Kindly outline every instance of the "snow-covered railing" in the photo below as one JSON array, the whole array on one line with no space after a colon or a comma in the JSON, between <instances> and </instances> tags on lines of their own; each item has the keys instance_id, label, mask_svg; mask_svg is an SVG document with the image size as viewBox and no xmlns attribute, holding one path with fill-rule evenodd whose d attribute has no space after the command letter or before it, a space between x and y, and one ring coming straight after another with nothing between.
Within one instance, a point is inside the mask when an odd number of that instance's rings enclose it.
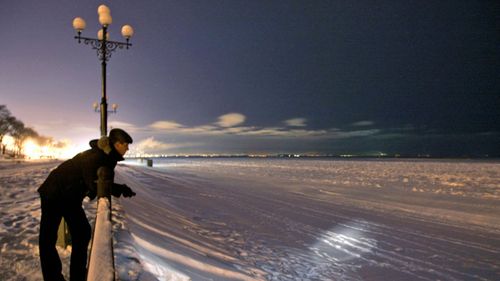
<instances>
[{"instance_id":1,"label":"snow-covered railing","mask_svg":"<svg viewBox=\"0 0 500 281\"><path fill-rule=\"evenodd\" d=\"M89 261L87 277L87 281L113 281L115 273L113 251L111 212L111 192L112 178L110 168L102 167L98 170L97 193L98 200L97 205L97 211Z\"/></svg>"}]
</instances>

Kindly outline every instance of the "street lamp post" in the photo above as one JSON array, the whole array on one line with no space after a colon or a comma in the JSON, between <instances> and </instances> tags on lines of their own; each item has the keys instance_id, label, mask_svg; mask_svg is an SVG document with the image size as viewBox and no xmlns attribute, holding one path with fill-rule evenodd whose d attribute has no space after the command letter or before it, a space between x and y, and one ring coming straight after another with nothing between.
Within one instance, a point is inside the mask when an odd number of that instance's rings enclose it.
<instances>
[{"instance_id":1,"label":"street lamp post","mask_svg":"<svg viewBox=\"0 0 500 281\"><path fill-rule=\"evenodd\" d=\"M111 235L95 236L95 230L98 229L104 233L111 233L111 199L110 188L112 181L111 172L103 169L106 167L101 167L98 172L97 191L99 197L97 207L96 224L94 228L94 232L88 268L87 281L110 281L114 280L114 267ZM101 101L99 110L98 104L94 102L94 110L100 113L100 128L101 136L107 136L107 119L108 109L106 89L106 70L107 62L110 58L113 51L124 48L128 49L131 45L129 41L134 32L130 25L123 25L121 32L126 42L109 41L109 37L108 28L112 21L111 13L108 7L101 4L98 8L99 22L101 26L96 39L81 36L82 31L86 28L86 22L81 17L76 17L73 21L73 26L77 33L74 38L83 43L90 46L97 51L97 55L101 63L102 84L101 85ZM117 105L113 103L111 112L116 112Z\"/></svg>"},{"instance_id":2,"label":"street lamp post","mask_svg":"<svg viewBox=\"0 0 500 281\"><path fill-rule=\"evenodd\" d=\"M101 28L98 33L97 39L80 36L82 32L85 29L86 25L85 21L81 17L76 17L73 21L73 27L77 32L77 36L74 37L80 44L83 40L83 43L90 46L97 51L97 55L101 63L101 70L102 78L101 91L102 93L101 98L100 109L98 110L94 103L94 109L100 112L100 126L101 136L107 136L107 118L108 110L106 90L106 68L107 62L110 58L112 52L119 48L120 49L126 48L127 50L132 44L128 42L135 32L130 25L124 25L121 30L122 35L126 40L126 42L109 41L109 37L108 28L112 21L110 10L107 6L103 5L98 6L99 23L101 24ZM116 112L116 106L114 103L113 108L113 112Z\"/></svg>"}]
</instances>

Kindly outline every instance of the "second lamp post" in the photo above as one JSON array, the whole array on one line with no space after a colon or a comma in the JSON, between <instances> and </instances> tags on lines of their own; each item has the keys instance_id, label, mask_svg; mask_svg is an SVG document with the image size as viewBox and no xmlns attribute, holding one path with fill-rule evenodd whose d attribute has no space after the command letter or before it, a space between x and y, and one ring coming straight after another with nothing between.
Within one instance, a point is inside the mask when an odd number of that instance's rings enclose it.
<instances>
[{"instance_id":1,"label":"second lamp post","mask_svg":"<svg viewBox=\"0 0 500 281\"><path fill-rule=\"evenodd\" d=\"M119 48L123 50L124 46L127 50L132 45L129 41L134 32L133 28L129 25L124 25L121 30L122 35L126 40L126 42L109 41L109 34L107 30L112 21L110 10L107 6L101 4L98 8L99 23L101 24L101 28L98 32L97 39L85 37L81 36L81 32L85 29L86 25L85 21L81 17L76 17L73 21L73 27L77 32L77 36L74 37L80 44L83 40L83 43L90 46L97 51L97 56L101 62L102 76L101 92L102 92L100 108L101 109L97 110L97 105L93 105L95 110L100 112L100 126L101 136L107 136L107 117L108 111L106 89L106 64L110 57L112 52ZM116 113L116 105L113 103L113 109Z\"/></svg>"}]
</instances>

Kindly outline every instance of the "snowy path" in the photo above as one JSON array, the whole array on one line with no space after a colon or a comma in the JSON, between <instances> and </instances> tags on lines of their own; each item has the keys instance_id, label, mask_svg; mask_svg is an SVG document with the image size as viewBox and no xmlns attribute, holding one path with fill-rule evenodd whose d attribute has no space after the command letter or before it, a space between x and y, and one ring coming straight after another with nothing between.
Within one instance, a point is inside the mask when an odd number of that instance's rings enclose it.
<instances>
[{"instance_id":1,"label":"snowy path","mask_svg":"<svg viewBox=\"0 0 500 281\"><path fill-rule=\"evenodd\" d=\"M0 225L0 281L43 281L40 266L38 245L39 225L41 216L39 195L36 190L48 175L50 171L58 165L60 161L6 161L0 161L0 214L2 218ZM128 237L130 236L123 226L123 210L119 204L114 204L113 209L115 261L119 280L126 281L132 280L151 281L157 280L148 273L144 271L137 257L134 246ZM58 248L63 265L63 274L69 281L69 262L71 250ZM92 227L96 212L96 201L85 200L83 204Z\"/></svg>"},{"instance_id":2,"label":"snowy path","mask_svg":"<svg viewBox=\"0 0 500 281\"><path fill-rule=\"evenodd\" d=\"M371 164L379 178L363 176L363 170L336 173L335 180L345 184L333 184L325 179L330 177L331 170L320 173L321 167L315 170L314 182L305 182L300 174L294 174L289 168L271 163L264 167L237 167L240 162L222 161L208 165L159 168L128 166L118 168L117 182L127 182L139 195L132 200L121 201L126 214L127 224L140 251L141 258L160 279L199 280L498 280L500 276L500 207L498 203L498 185L493 184L500 167L492 164L474 167L475 176L459 195L447 194L442 186L424 178L432 172L438 173L432 165L408 169L414 174L408 179L419 180L418 188L427 188L429 192L415 192L415 184L408 189L386 187L399 176L404 184L408 182L399 174L382 180L388 168L376 163ZM474 177L461 165L458 172L451 172L456 177ZM449 165L441 169L453 170L455 166ZM471 184L482 188L469 189ZM464 181L453 181L457 186Z\"/></svg>"},{"instance_id":3,"label":"snowy path","mask_svg":"<svg viewBox=\"0 0 500 281\"><path fill-rule=\"evenodd\" d=\"M35 162L25 162L19 163L12 161L1 162L0 169L0 216L3 220L0 224L0 244L1 248L0 269L0 280L42 280L39 263L38 246L38 233L40 218L40 203L39 196L36 190L40 184L44 181L51 169L57 166L58 162L45 161ZM61 252L66 262L69 260L67 254Z\"/></svg>"}]
</instances>

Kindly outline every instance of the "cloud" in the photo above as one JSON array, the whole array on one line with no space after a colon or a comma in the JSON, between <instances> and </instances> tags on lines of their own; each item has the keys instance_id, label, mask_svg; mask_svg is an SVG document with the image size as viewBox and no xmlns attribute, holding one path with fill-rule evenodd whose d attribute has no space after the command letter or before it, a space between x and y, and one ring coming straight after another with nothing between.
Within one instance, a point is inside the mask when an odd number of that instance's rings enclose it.
<instances>
[{"instance_id":1,"label":"cloud","mask_svg":"<svg viewBox=\"0 0 500 281\"><path fill-rule=\"evenodd\" d=\"M173 130L178 129L183 127L182 125L176 122L172 121L159 121L152 123L149 127L160 130Z\"/></svg>"},{"instance_id":2,"label":"cloud","mask_svg":"<svg viewBox=\"0 0 500 281\"><path fill-rule=\"evenodd\" d=\"M360 130L348 131L343 131L335 128L327 129L310 130L298 129L291 129L276 127L267 127L263 128L257 128L252 130L244 131L237 135L249 136L268 137L272 137L289 138L287 139L296 138L294 139L300 138L304 139L308 138L329 139L343 139L355 137L363 137L375 135L381 132L379 129Z\"/></svg>"},{"instance_id":3,"label":"cloud","mask_svg":"<svg viewBox=\"0 0 500 281\"><path fill-rule=\"evenodd\" d=\"M240 126L242 127L234 127L226 128L222 130L219 130L220 133L225 134L235 134L235 135L239 134L243 134L243 133L252 131L256 130L256 127L246 127Z\"/></svg>"},{"instance_id":4,"label":"cloud","mask_svg":"<svg viewBox=\"0 0 500 281\"><path fill-rule=\"evenodd\" d=\"M160 150L167 149L171 147L171 144L161 142L154 139L154 137L150 137L140 141L137 145L137 149L140 150Z\"/></svg>"},{"instance_id":5,"label":"cloud","mask_svg":"<svg viewBox=\"0 0 500 281\"><path fill-rule=\"evenodd\" d=\"M163 120L157 121L148 126L149 130L139 131L148 134L144 140L139 143L138 149L130 152L138 155L151 154L217 152L230 152L238 153L244 151L254 150L259 146L268 151L283 149L287 147L295 147L300 150L311 149L318 143L324 144L338 141L342 143L351 139L377 137L386 132L376 128L362 127L346 130L335 128L306 129L308 119L302 118L292 118L284 120L281 126L243 126L246 116L234 112L219 116L216 121L193 126L186 126L172 120ZM375 123L370 121L360 121L355 123L358 126L368 126ZM150 136L154 135L157 139Z\"/></svg>"},{"instance_id":6,"label":"cloud","mask_svg":"<svg viewBox=\"0 0 500 281\"><path fill-rule=\"evenodd\" d=\"M271 137L294 138L301 138L317 136L317 137L322 136L328 136L329 130L309 130L295 129L291 130L286 128L276 127L265 127L263 128L254 128L251 130L247 130L237 133L237 135L248 136Z\"/></svg>"},{"instance_id":7,"label":"cloud","mask_svg":"<svg viewBox=\"0 0 500 281\"><path fill-rule=\"evenodd\" d=\"M342 131L334 132L332 135L333 138L344 138L361 137L365 137L375 135L381 132L381 130L379 129L368 129L366 130L344 131Z\"/></svg>"},{"instance_id":8,"label":"cloud","mask_svg":"<svg viewBox=\"0 0 500 281\"><path fill-rule=\"evenodd\" d=\"M135 154L150 153L164 152L167 150L177 148L199 146L203 143L184 142L180 143L168 143L156 140L155 137L151 136L138 142L138 144L132 147L131 152L132 154L137 153Z\"/></svg>"},{"instance_id":9,"label":"cloud","mask_svg":"<svg viewBox=\"0 0 500 281\"><path fill-rule=\"evenodd\" d=\"M137 131L137 127L134 125L129 123L117 121L112 121L108 124L110 128L119 128L129 132L133 132Z\"/></svg>"},{"instance_id":10,"label":"cloud","mask_svg":"<svg viewBox=\"0 0 500 281\"><path fill-rule=\"evenodd\" d=\"M211 125L203 125L205 126L200 126L188 128L184 127L185 128L180 128L176 131L180 133L191 134L210 134L217 133L217 132L219 128Z\"/></svg>"},{"instance_id":11,"label":"cloud","mask_svg":"<svg viewBox=\"0 0 500 281\"><path fill-rule=\"evenodd\" d=\"M374 122L373 121L363 120L364 121L360 121L350 124L353 126L369 126L374 125Z\"/></svg>"},{"instance_id":12,"label":"cloud","mask_svg":"<svg viewBox=\"0 0 500 281\"><path fill-rule=\"evenodd\" d=\"M289 126L277 127L236 126L243 123L246 117L238 113L231 113L220 116L218 119L217 126L211 125L203 125L192 127L188 127L180 124L174 121L158 121L148 126L154 129L161 130L156 133L161 135L161 131L167 131L170 135L183 136L210 136L214 137L221 136L232 136L253 137L264 138L262 137L284 138L309 138L314 137L318 138L341 139L355 137L368 136L377 134L381 131L377 129L368 129L345 131L334 128L321 129L311 130L299 129L299 127L304 127L307 120L304 118L294 118L283 121ZM367 125L374 123L369 121L361 121L356 123Z\"/></svg>"},{"instance_id":13,"label":"cloud","mask_svg":"<svg viewBox=\"0 0 500 281\"><path fill-rule=\"evenodd\" d=\"M136 147L134 147L134 150L144 152L154 152L167 150L173 148L185 146L187 146L187 144L168 143L156 140L155 137L151 137L144 139L137 143Z\"/></svg>"},{"instance_id":14,"label":"cloud","mask_svg":"<svg viewBox=\"0 0 500 281\"><path fill-rule=\"evenodd\" d=\"M245 121L246 117L243 115L239 113L230 113L223 115L218 118L218 122L216 122L217 125L221 127L233 127L237 125L241 124Z\"/></svg>"},{"instance_id":15,"label":"cloud","mask_svg":"<svg viewBox=\"0 0 500 281\"><path fill-rule=\"evenodd\" d=\"M249 136L282 136L287 133L286 132L277 127L269 127L265 128L256 128L252 130L239 132L238 134L240 135Z\"/></svg>"},{"instance_id":16,"label":"cloud","mask_svg":"<svg viewBox=\"0 0 500 281\"><path fill-rule=\"evenodd\" d=\"M294 119L289 119L284 121L284 122L287 126L296 127L302 127L306 126L306 121L308 121L304 118L292 118Z\"/></svg>"},{"instance_id":17,"label":"cloud","mask_svg":"<svg viewBox=\"0 0 500 281\"><path fill-rule=\"evenodd\" d=\"M208 120L204 123L191 126L184 125L173 120L159 120L152 123L144 129L137 127L136 137L141 140L138 144L131 147L130 155L184 154L211 153L249 153L265 151L269 153L288 150L308 152L317 150L326 151L335 146L341 146L352 141L357 143L376 139L389 131L370 127L362 127L375 124L371 121L361 121L353 123L360 127L352 127L348 129L341 129L332 127L312 129L307 128L307 119L298 117L286 119L279 126L243 126L247 116L234 112L219 116L216 121Z\"/></svg>"}]
</instances>

